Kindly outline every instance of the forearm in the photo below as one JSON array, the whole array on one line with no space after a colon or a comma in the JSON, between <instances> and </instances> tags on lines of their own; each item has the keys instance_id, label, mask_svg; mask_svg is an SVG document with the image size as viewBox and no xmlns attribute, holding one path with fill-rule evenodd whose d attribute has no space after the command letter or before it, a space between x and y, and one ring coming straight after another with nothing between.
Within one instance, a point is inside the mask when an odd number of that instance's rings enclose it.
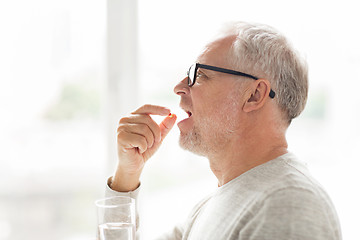
<instances>
[{"instance_id":1,"label":"forearm","mask_svg":"<svg viewBox=\"0 0 360 240\"><path fill-rule=\"evenodd\" d=\"M128 192L136 190L139 186L140 184L140 180L141 171L134 173L128 173L125 171L120 167L118 167L114 175L111 179L109 186L112 190L119 192Z\"/></svg>"}]
</instances>

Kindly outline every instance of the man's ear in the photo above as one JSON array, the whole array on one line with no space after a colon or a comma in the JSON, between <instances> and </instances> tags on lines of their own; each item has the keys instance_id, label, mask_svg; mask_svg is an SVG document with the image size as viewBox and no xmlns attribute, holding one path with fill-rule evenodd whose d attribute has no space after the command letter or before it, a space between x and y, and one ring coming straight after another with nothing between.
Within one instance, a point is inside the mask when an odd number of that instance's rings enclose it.
<instances>
[{"instance_id":1,"label":"man's ear","mask_svg":"<svg viewBox=\"0 0 360 240\"><path fill-rule=\"evenodd\" d=\"M251 93L244 105L243 108L244 111L247 112L255 111L261 108L269 97L270 89L271 91L270 82L266 79L258 79L251 84Z\"/></svg>"}]
</instances>

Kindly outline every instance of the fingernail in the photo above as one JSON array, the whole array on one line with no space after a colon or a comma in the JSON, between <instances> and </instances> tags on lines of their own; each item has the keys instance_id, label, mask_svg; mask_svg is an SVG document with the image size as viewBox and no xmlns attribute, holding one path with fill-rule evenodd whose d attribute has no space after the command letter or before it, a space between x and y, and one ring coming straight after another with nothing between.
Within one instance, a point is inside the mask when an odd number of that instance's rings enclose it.
<instances>
[{"instance_id":1,"label":"fingernail","mask_svg":"<svg viewBox=\"0 0 360 240\"><path fill-rule=\"evenodd\" d=\"M170 113L169 116L169 118L175 118L177 116L174 114Z\"/></svg>"}]
</instances>

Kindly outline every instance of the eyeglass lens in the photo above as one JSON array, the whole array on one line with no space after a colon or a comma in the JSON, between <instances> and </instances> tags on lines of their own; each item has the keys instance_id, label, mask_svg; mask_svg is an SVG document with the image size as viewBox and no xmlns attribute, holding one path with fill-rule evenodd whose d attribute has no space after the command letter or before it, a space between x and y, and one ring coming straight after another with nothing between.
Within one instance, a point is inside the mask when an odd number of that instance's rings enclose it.
<instances>
[{"instance_id":1,"label":"eyeglass lens","mask_svg":"<svg viewBox=\"0 0 360 240\"><path fill-rule=\"evenodd\" d=\"M191 66L188 72L188 84L190 87L193 83L195 79L195 72L196 66L195 64Z\"/></svg>"}]
</instances>

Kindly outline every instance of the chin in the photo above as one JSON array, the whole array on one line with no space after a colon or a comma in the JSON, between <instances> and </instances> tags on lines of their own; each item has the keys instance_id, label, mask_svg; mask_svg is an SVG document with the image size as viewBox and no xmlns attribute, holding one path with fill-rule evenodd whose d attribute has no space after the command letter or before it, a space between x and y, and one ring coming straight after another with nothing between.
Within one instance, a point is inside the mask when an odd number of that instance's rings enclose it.
<instances>
[{"instance_id":1,"label":"chin","mask_svg":"<svg viewBox=\"0 0 360 240\"><path fill-rule=\"evenodd\" d=\"M180 133L179 144L181 148L188 151L200 156L206 156L207 151L205 150L201 143L199 135L193 132L185 134L184 133Z\"/></svg>"}]
</instances>

